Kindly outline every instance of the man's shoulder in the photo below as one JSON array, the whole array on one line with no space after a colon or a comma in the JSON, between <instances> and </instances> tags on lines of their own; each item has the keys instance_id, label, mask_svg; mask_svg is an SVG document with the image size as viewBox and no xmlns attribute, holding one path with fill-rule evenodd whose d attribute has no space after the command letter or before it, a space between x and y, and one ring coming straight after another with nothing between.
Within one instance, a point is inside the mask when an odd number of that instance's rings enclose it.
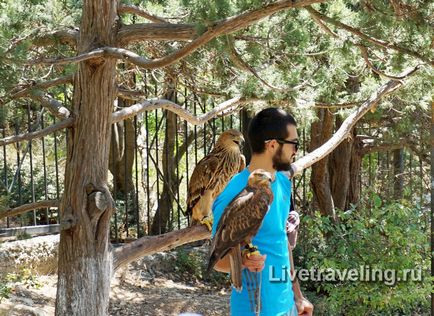
<instances>
[{"instance_id":1,"label":"man's shoulder","mask_svg":"<svg viewBox=\"0 0 434 316\"><path fill-rule=\"evenodd\" d=\"M277 173L276 171L276 177L278 181L282 184L286 186L286 185L290 185L292 184L292 180L289 177L287 172L278 171Z\"/></svg>"}]
</instances>

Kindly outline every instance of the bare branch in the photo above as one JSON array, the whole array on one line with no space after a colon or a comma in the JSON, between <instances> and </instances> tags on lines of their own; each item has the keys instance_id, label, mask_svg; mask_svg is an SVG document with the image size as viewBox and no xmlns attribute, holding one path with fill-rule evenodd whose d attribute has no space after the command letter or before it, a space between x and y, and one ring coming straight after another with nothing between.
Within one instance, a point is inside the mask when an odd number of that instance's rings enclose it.
<instances>
[{"instance_id":1,"label":"bare branch","mask_svg":"<svg viewBox=\"0 0 434 316\"><path fill-rule=\"evenodd\" d=\"M187 243L210 238L212 233L203 225L198 225L160 235L149 237L143 237L137 240L114 249L113 252L113 270L115 271L119 268L141 257L150 255L156 252L169 250Z\"/></svg>"},{"instance_id":2,"label":"bare branch","mask_svg":"<svg viewBox=\"0 0 434 316\"><path fill-rule=\"evenodd\" d=\"M391 80L382 86L366 101L354 112L346 118L337 132L324 144L310 153L306 155L292 164L292 169L295 175L301 174L303 170L311 166L315 163L322 159L335 149L337 146L349 136L352 129L357 122L371 109L375 107L382 98L386 95L399 88L404 83L401 81ZM407 77L417 71L418 67L404 72L401 76Z\"/></svg>"},{"instance_id":3,"label":"bare branch","mask_svg":"<svg viewBox=\"0 0 434 316\"><path fill-rule=\"evenodd\" d=\"M0 219L7 217L15 216L26 212L32 210L43 208L51 208L58 207L60 201L56 200L43 200L45 201L40 201L32 203L19 206L19 207L7 209L0 212Z\"/></svg>"},{"instance_id":4,"label":"bare branch","mask_svg":"<svg viewBox=\"0 0 434 316\"><path fill-rule=\"evenodd\" d=\"M33 81L27 84L20 85L14 88L12 91L8 92L6 97L0 98L0 105L4 105L11 101L11 100L20 98L29 95L33 90L42 89L46 89L50 87L61 85L61 84L72 83L73 79L73 75L66 75L68 76L61 77L46 81L40 82L35 82Z\"/></svg>"},{"instance_id":5,"label":"bare branch","mask_svg":"<svg viewBox=\"0 0 434 316\"><path fill-rule=\"evenodd\" d=\"M150 40L159 40L182 41L187 41L197 37L197 32L194 26L189 24L151 23L144 23L145 24L122 25L117 35L120 44L124 45L139 41Z\"/></svg>"},{"instance_id":6,"label":"bare branch","mask_svg":"<svg viewBox=\"0 0 434 316\"><path fill-rule=\"evenodd\" d=\"M153 15L147 12L141 8L137 6L131 5L119 5L118 10L118 14L132 14L143 17L153 22L160 23L167 23L167 21L163 18Z\"/></svg>"},{"instance_id":7,"label":"bare branch","mask_svg":"<svg viewBox=\"0 0 434 316\"><path fill-rule=\"evenodd\" d=\"M66 44L72 47L76 47L79 31L74 29L64 29L66 30L61 30L43 34L39 36L37 36L32 40L32 44L36 46L44 46L56 44L60 43L61 44Z\"/></svg>"},{"instance_id":8,"label":"bare branch","mask_svg":"<svg viewBox=\"0 0 434 316\"><path fill-rule=\"evenodd\" d=\"M192 115L190 112L183 107L171 101L163 99L151 100L146 100L142 102L123 109L113 113L112 116L112 124L129 118L143 112L158 109L166 109L176 114L181 118L193 125L200 125L219 115L223 116L245 104L261 100L257 99L247 99L240 97L236 97L222 103L214 108L214 109L204 114L197 116Z\"/></svg>"},{"instance_id":9,"label":"bare branch","mask_svg":"<svg viewBox=\"0 0 434 316\"><path fill-rule=\"evenodd\" d=\"M380 76L390 79L397 80L401 80L405 78L406 77L403 77L391 75L386 74L375 67L369 59L368 52L367 48L365 46L361 45L356 45L360 50L363 58L368 67L369 67L372 71Z\"/></svg>"},{"instance_id":10,"label":"bare branch","mask_svg":"<svg viewBox=\"0 0 434 316\"><path fill-rule=\"evenodd\" d=\"M70 115L70 111L60 102L46 95L41 91L36 90L38 91L32 91L32 92L29 97L40 102L46 108L55 116L61 119L64 119L69 117Z\"/></svg>"},{"instance_id":11,"label":"bare branch","mask_svg":"<svg viewBox=\"0 0 434 316\"><path fill-rule=\"evenodd\" d=\"M334 32L326 25L322 22L322 21L318 16L314 14L308 9L309 13L311 17L318 25L321 29L322 29L327 33L333 37L337 39L339 39L339 36Z\"/></svg>"},{"instance_id":12,"label":"bare branch","mask_svg":"<svg viewBox=\"0 0 434 316\"><path fill-rule=\"evenodd\" d=\"M231 114L240 107L252 102L258 102L262 100L258 99L246 99L242 97L236 97L222 103L207 113L197 116L193 115L187 110L181 106L168 100L161 99L146 101L136 104L113 113L112 116L112 123L114 123L127 119L145 111L149 111L161 108L171 111L178 115L181 118L194 125L200 125L220 115L223 116ZM55 131L72 126L74 122L74 117L70 117L62 121L44 129L38 131L11 136L1 139L0 140L0 146L8 145L9 144L33 139L45 136Z\"/></svg>"},{"instance_id":13,"label":"bare branch","mask_svg":"<svg viewBox=\"0 0 434 316\"><path fill-rule=\"evenodd\" d=\"M364 101L358 101L360 102L355 101L357 102L338 103L334 104L319 102L315 102L314 107L319 108L348 108L360 105Z\"/></svg>"},{"instance_id":14,"label":"bare branch","mask_svg":"<svg viewBox=\"0 0 434 316\"><path fill-rule=\"evenodd\" d=\"M142 99L146 97L146 95L145 93L140 91L122 88L118 88L118 96L128 100L132 100L137 101Z\"/></svg>"},{"instance_id":15,"label":"bare branch","mask_svg":"<svg viewBox=\"0 0 434 316\"><path fill-rule=\"evenodd\" d=\"M100 57L103 57L105 53L105 49L109 50L107 51L114 50L123 50L121 49L112 48L108 47L109 48L100 48L93 51L76 56L63 58L45 58L39 59L32 61L28 61L26 65L46 64L53 64L51 65L58 64L65 64L76 63L87 60Z\"/></svg>"},{"instance_id":16,"label":"bare branch","mask_svg":"<svg viewBox=\"0 0 434 316\"><path fill-rule=\"evenodd\" d=\"M311 7L306 5L305 9L312 15L323 21L331 24L337 27L345 30L360 38L369 42L375 45L400 52L414 57L424 61L428 63L434 67L434 61L416 52L404 47L385 41L369 36L366 34L355 28L345 24L339 21L337 21L320 13Z\"/></svg>"},{"instance_id":17,"label":"bare branch","mask_svg":"<svg viewBox=\"0 0 434 316\"><path fill-rule=\"evenodd\" d=\"M51 133L64 128L70 127L72 126L74 122L74 118L70 117L66 119L48 127L38 131L16 135L11 136L1 139L0 140L0 146L2 146L22 141L31 140L37 138L43 137Z\"/></svg>"}]
</instances>

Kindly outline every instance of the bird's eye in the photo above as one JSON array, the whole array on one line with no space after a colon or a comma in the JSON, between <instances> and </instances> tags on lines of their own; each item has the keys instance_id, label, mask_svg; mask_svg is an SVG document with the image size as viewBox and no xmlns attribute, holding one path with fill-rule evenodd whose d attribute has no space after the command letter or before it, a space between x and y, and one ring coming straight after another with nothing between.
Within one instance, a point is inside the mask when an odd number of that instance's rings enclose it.
<instances>
[{"instance_id":1,"label":"bird's eye","mask_svg":"<svg viewBox=\"0 0 434 316\"><path fill-rule=\"evenodd\" d=\"M233 140L233 142L237 144L238 145L239 145L239 141Z\"/></svg>"}]
</instances>

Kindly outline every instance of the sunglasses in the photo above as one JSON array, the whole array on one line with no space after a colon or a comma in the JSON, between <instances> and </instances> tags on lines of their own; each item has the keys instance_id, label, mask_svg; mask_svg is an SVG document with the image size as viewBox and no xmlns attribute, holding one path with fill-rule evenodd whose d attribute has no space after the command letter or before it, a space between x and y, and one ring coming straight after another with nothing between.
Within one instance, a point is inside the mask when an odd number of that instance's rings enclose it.
<instances>
[{"instance_id":1,"label":"sunglasses","mask_svg":"<svg viewBox=\"0 0 434 316\"><path fill-rule=\"evenodd\" d=\"M293 144L295 147L295 151L298 151L300 144L298 140L292 141L281 139L274 139L280 144ZM266 142L272 141L270 140L266 140Z\"/></svg>"}]
</instances>

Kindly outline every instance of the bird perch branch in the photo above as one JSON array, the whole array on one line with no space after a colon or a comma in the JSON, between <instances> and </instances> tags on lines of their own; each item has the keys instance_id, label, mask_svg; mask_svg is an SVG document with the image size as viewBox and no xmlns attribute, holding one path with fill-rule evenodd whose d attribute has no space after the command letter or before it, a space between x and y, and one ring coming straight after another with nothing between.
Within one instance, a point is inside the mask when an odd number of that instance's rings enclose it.
<instances>
[{"instance_id":1,"label":"bird perch branch","mask_svg":"<svg viewBox=\"0 0 434 316\"><path fill-rule=\"evenodd\" d=\"M143 237L137 240L114 249L113 254L114 262L113 267L115 272L119 268L141 257L152 254L156 252L169 250L187 243L210 238L212 233L203 225L198 225L152 237Z\"/></svg>"}]
</instances>

